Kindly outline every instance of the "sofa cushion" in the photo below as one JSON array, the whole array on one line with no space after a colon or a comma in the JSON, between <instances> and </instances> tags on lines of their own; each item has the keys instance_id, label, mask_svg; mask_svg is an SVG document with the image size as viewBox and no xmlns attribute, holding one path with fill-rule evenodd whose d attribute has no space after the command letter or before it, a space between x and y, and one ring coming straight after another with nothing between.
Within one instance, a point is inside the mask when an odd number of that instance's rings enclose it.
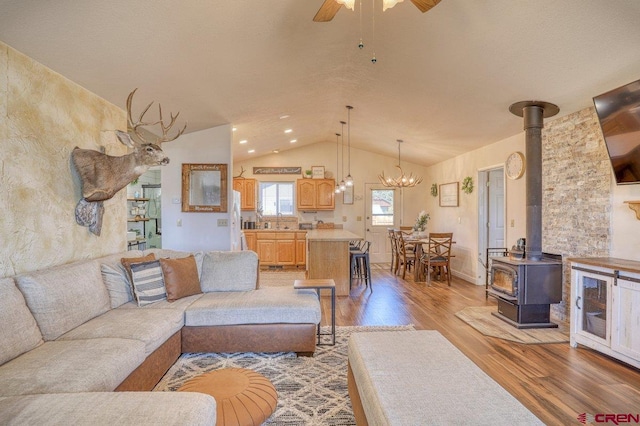
<instances>
[{"instance_id":1,"label":"sofa cushion","mask_svg":"<svg viewBox=\"0 0 640 426\"><path fill-rule=\"evenodd\" d=\"M55 267L22 275L16 277L17 284L24 296L30 310L35 318L45 340L54 340L68 331L110 309L110 298L102 279L99 263L95 260L88 260Z\"/></svg>"},{"instance_id":2,"label":"sofa cushion","mask_svg":"<svg viewBox=\"0 0 640 426\"><path fill-rule=\"evenodd\" d=\"M71 340L105 338L115 338L134 339L144 342L146 355L150 354L184 326L184 315L180 310L162 309L123 309L117 308L99 316L61 336L58 340Z\"/></svg>"},{"instance_id":3,"label":"sofa cushion","mask_svg":"<svg viewBox=\"0 0 640 426\"><path fill-rule=\"evenodd\" d=\"M130 266L134 294L139 306L143 306L166 298L167 297L163 279L162 269L158 260L148 262L132 263Z\"/></svg>"},{"instance_id":4,"label":"sofa cushion","mask_svg":"<svg viewBox=\"0 0 640 426\"><path fill-rule=\"evenodd\" d=\"M226 251L213 251L205 254L204 256L201 279L201 287L203 292L244 291L253 290L257 288L258 275L258 257L256 253L252 251L238 251L234 252Z\"/></svg>"},{"instance_id":5,"label":"sofa cushion","mask_svg":"<svg viewBox=\"0 0 640 426\"><path fill-rule=\"evenodd\" d=\"M162 268L163 277L167 295L167 300L172 302L181 298L201 293L200 282L196 264L194 256L189 256L184 258L166 259L160 259L160 264Z\"/></svg>"},{"instance_id":6,"label":"sofa cushion","mask_svg":"<svg viewBox=\"0 0 640 426\"><path fill-rule=\"evenodd\" d=\"M120 306L119 309L137 309L141 310L154 309L169 309L178 310L183 313L192 303L202 297L202 293L196 295L185 297L175 301L171 302L164 300L140 307L139 308L136 302L130 302Z\"/></svg>"},{"instance_id":7,"label":"sofa cushion","mask_svg":"<svg viewBox=\"0 0 640 426\"><path fill-rule=\"evenodd\" d=\"M134 250L107 256L97 259L101 265L101 271L103 280L109 294L111 303L111 308L115 308L131 301L134 300L132 289L128 274L121 261L122 258L142 257L142 252L137 250Z\"/></svg>"},{"instance_id":8,"label":"sofa cushion","mask_svg":"<svg viewBox=\"0 0 640 426\"><path fill-rule=\"evenodd\" d=\"M318 324L321 318L320 305L316 293L311 290L295 290L291 288L266 288L245 292L218 292L206 293L187 308L185 312L185 326L205 326L251 324L288 323L309 323Z\"/></svg>"},{"instance_id":9,"label":"sofa cushion","mask_svg":"<svg viewBox=\"0 0 640 426\"><path fill-rule=\"evenodd\" d=\"M0 280L0 365L42 344L43 338L34 318L28 308L22 294L16 286L13 278L5 278Z\"/></svg>"},{"instance_id":10,"label":"sofa cushion","mask_svg":"<svg viewBox=\"0 0 640 426\"><path fill-rule=\"evenodd\" d=\"M31 425L109 425L128 426L151 425L173 425L208 426L216 424L216 403L213 397L202 393L185 392L92 392L88 393L31 395L0 398L0 424Z\"/></svg>"},{"instance_id":11,"label":"sofa cushion","mask_svg":"<svg viewBox=\"0 0 640 426\"><path fill-rule=\"evenodd\" d=\"M156 259L169 258L182 258L187 257L193 255L195 259L198 272L198 276L201 277L203 259L204 257L204 252L200 251L195 252L191 253L191 252L180 251L168 249L162 249L154 248L143 251L145 255L150 254L155 254Z\"/></svg>"},{"instance_id":12,"label":"sofa cushion","mask_svg":"<svg viewBox=\"0 0 640 426\"><path fill-rule=\"evenodd\" d=\"M62 392L66 393L112 391L134 370L146 359L144 342L136 340L126 339L105 338L98 339L59 341L49 341L26 353L0 366L0 396L5 396Z\"/></svg>"}]
</instances>

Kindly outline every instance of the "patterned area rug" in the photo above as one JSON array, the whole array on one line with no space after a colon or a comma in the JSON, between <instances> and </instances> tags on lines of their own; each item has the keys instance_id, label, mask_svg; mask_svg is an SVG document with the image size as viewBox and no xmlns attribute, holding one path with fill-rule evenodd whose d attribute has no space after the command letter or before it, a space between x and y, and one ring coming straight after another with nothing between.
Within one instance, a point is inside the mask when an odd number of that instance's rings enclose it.
<instances>
[{"instance_id":1,"label":"patterned area rug","mask_svg":"<svg viewBox=\"0 0 640 426\"><path fill-rule=\"evenodd\" d=\"M280 271L276 270L273 271L269 270L260 270L259 277L259 287L293 287L294 280L306 278L304 269L302 270L284 270Z\"/></svg>"},{"instance_id":2,"label":"patterned area rug","mask_svg":"<svg viewBox=\"0 0 640 426\"><path fill-rule=\"evenodd\" d=\"M278 404L275 412L264 424L269 425L356 425L347 388L347 345L349 337L353 332L372 332L392 330L414 330L414 326L408 326L372 327L336 327L336 346L318 346L313 357L298 357L293 353L278 353L274 354L256 353L201 353L183 354L157 385L153 391L175 391L187 380L203 373L222 368L230 367L251 369L269 378L278 392ZM329 332L329 327L323 327L323 332Z\"/></svg>"},{"instance_id":3,"label":"patterned area rug","mask_svg":"<svg viewBox=\"0 0 640 426\"><path fill-rule=\"evenodd\" d=\"M496 317L491 313L497 311L497 307L493 306L484 306L482 307L468 307L456 313L456 316L481 333L485 335L525 344L562 343L569 341L569 331L560 323L559 328L521 329L516 328Z\"/></svg>"}]
</instances>

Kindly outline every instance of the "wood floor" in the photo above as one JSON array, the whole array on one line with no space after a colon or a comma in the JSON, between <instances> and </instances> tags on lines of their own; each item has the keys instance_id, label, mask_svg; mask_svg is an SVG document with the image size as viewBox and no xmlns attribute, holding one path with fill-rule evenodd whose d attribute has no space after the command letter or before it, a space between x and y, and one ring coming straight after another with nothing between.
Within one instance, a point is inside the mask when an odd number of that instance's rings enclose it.
<instances>
[{"instance_id":1,"label":"wood floor","mask_svg":"<svg viewBox=\"0 0 640 426\"><path fill-rule=\"evenodd\" d=\"M453 315L458 311L469 306L495 305L494 299L485 300L484 286L476 286L454 277L449 288L445 282L434 281L429 287L424 283L414 283L408 272L406 281L390 273L387 265L373 265L373 293L361 283L354 282L350 297L338 297L336 305L336 321L339 326L367 325L414 325L416 329L437 329L475 363L519 400L546 424L553 425L581 424L577 419L579 414L640 414L640 370L631 367L584 347L572 348L567 343L523 345L483 335ZM330 316L330 298L323 297L323 325Z\"/></svg>"}]
</instances>

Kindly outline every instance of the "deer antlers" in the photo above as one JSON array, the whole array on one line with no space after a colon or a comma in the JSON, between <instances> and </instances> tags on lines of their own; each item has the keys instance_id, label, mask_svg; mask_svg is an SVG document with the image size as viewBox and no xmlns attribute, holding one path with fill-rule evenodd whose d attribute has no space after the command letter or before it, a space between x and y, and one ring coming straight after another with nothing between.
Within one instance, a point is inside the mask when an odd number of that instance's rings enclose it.
<instances>
[{"instance_id":1,"label":"deer antlers","mask_svg":"<svg viewBox=\"0 0 640 426\"><path fill-rule=\"evenodd\" d=\"M169 138L168 133L173 126L180 113L179 111L175 116L171 113L170 114L171 120L168 125L164 124L161 105L159 103L159 120L154 122L146 122L142 121L144 116L153 104L153 101L148 104L141 113L135 123L132 117L132 100L137 89L136 87L128 96L126 104L127 108L128 126L142 143L147 144L149 143L141 133L139 129L142 126L151 126L160 124L162 131L162 136L157 138L156 144L160 144L164 142L169 142L174 140L181 136L186 129L187 125L186 122L182 129L178 131L174 137Z\"/></svg>"}]
</instances>

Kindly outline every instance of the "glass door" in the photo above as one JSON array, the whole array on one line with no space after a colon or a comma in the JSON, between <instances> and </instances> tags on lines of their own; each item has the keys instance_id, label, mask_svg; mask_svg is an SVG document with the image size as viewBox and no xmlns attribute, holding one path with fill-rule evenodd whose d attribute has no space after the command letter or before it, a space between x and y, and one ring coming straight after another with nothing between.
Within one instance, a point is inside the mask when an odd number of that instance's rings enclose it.
<instances>
[{"instance_id":1,"label":"glass door","mask_svg":"<svg viewBox=\"0 0 640 426\"><path fill-rule=\"evenodd\" d=\"M586 272L579 272L577 286L577 293L574 307L577 311L575 317L577 321L577 332L584 336L608 345L610 341L609 328L610 316L611 288L612 278L606 274L601 275L596 273Z\"/></svg>"}]
</instances>

